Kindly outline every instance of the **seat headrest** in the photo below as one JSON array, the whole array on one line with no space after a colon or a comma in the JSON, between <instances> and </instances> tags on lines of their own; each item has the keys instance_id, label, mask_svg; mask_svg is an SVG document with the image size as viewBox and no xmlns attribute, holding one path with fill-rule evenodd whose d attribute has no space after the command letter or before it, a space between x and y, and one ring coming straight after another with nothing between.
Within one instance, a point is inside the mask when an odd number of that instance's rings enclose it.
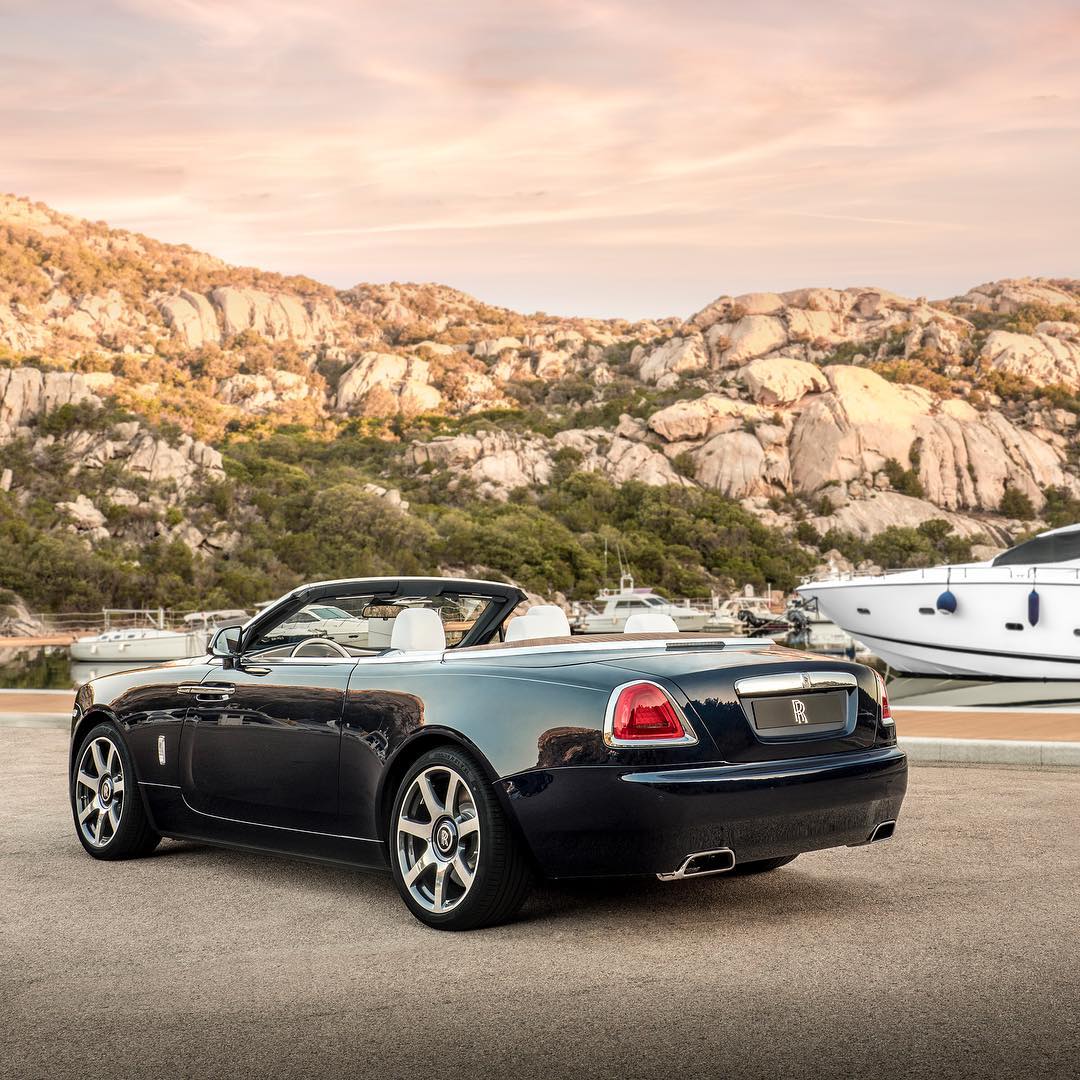
<instances>
[{"instance_id":1,"label":"seat headrest","mask_svg":"<svg viewBox=\"0 0 1080 1080\"><path fill-rule=\"evenodd\" d=\"M446 638L442 622L437 612L429 608L406 608L399 613L394 620L391 635L390 648L408 652L427 651L443 651L446 647Z\"/></svg>"},{"instance_id":2,"label":"seat headrest","mask_svg":"<svg viewBox=\"0 0 1080 1080\"><path fill-rule=\"evenodd\" d=\"M570 628L568 620L562 609L554 605L539 605L530 609L523 615L512 618L507 626L505 641L532 640L553 637L563 637L570 636Z\"/></svg>"},{"instance_id":3,"label":"seat headrest","mask_svg":"<svg viewBox=\"0 0 1080 1080\"><path fill-rule=\"evenodd\" d=\"M623 629L623 633L664 632L679 632L678 626L673 617L665 613L653 612L641 612L630 615L627 619Z\"/></svg>"},{"instance_id":4,"label":"seat headrest","mask_svg":"<svg viewBox=\"0 0 1080 1080\"><path fill-rule=\"evenodd\" d=\"M521 615L513 618L508 622L505 634L504 640L508 642L521 640L525 640L533 636L533 621L526 615Z\"/></svg>"}]
</instances>

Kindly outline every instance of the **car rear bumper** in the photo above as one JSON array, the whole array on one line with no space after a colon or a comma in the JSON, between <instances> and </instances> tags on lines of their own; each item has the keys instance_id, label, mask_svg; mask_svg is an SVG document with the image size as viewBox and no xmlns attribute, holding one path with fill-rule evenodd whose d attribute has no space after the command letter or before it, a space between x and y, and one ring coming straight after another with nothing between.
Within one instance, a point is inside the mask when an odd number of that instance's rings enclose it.
<instances>
[{"instance_id":1,"label":"car rear bumper","mask_svg":"<svg viewBox=\"0 0 1080 1080\"><path fill-rule=\"evenodd\" d=\"M542 874L552 877L671 874L694 852L731 848L738 863L832 847L867 843L878 824L897 819L907 784L907 755L894 746L849 753L764 763L633 770L615 766L576 766L528 772L502 781L507 798Z\"/></svg>"}]
</instances>

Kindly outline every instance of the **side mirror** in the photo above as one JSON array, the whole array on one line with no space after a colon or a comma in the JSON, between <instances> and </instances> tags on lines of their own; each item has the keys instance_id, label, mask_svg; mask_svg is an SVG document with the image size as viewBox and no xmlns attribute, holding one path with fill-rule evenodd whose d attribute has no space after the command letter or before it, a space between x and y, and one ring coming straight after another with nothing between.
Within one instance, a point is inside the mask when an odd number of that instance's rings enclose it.
<instances>
[{"instance_id":1,"label":"side mirror","mask_svg":"<svg viewBox=\"0 0 1080 1080\"><path fill-rule=\"evenodd\" d=\"M220 628L213 634L209 644L209 652L213 657L222 658L235 658L239 655L240 647L241 625L233 625Z\"/></svg>"}]
</instances>

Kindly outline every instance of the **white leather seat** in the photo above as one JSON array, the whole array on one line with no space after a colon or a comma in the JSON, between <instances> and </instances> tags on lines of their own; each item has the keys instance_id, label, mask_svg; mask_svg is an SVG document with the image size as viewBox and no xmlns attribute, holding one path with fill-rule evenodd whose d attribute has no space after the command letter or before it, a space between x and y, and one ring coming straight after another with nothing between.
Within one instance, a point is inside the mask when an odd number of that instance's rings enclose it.
<instances>
[{"instance_id":1,"label":"white leather seat","mask_svg":"<svg viewBox=\"0 0 1080 1080\"><path fill-rule=\"evenodd\" d=\"M541 636L555 637L560 636L569 636L571 631L568 619L564 611L556 605L538 605L527 611L527 617L540 621L544 632Z\"/></svg>"},{"instance_id":2,"label":"white leather seat","mask_svg":"<svg viewBox=\"0 0 1080 1080\"><path fill-rule=\"evenodd\" d=\"M670 632L679 633L678 626L673 617L665 613L651 612L641 612L630 615L627 619L622 632L627 633L659 632L664 633Z\"/></svg>"},{"instance_id":3,"label":"white leather seat","mask_svg":"<svg viewBox=\"0 0 1080 1080\"><path fill-rule=\"evenodd\" d=\"M444 651L446 647L446 638L442 622L437 612L429 608L406 608L399 613L394 620L391 635L390 648L406 652Z\"/></svg>"},{"instance_id":4,"label":"white leather seat","mask_svg":"<svg viewBox=\"0 0 1080 1080\"><path fill-rule=\"evenodd\" d=\"M524 615L515 617L508 623L505 637L505 641L533 640L554 637L563 637L570 636L570 628L568 620L562 609L554 605L538 605L528 610Z\"/></svg>"},{"instance_id":5,"label":"white leather seat","mask_svg":"<svg viewBox=\"0 0 1080 1080\"><path fill-rule=\"evenodd\" d=\"M527 615L521 615L511 619L507 625L504 640L508 642L521 640L525 640L533 636L532 630L533 622Z\"/></svg>"}]
</instances>

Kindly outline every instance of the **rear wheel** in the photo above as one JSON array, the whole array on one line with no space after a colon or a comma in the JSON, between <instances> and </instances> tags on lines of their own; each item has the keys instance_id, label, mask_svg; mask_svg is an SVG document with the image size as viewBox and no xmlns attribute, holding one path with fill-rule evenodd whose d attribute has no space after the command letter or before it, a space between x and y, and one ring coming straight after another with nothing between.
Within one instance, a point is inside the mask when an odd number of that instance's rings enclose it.
<instances>
[{"instance_id":1,"label":"rear wheel","mask_svg":"<svg viewBox=\"0 0 1080 1080\"><path fill-rule=\"evenodd\" d=\"M131 759L118 730L110 722L96 725L85 737L77 750L70 794L76 832L83 846L94 857L105 861L148 855L162 838L150 825L138 792Z\"/></svg>"},{"instance_id":2,"label":"rear wheel","mask_svg":"<svg viewBox=\"0 0 1080 1080\"><path fill-rule=\"evenodd\" d=\"M404 776L394 802L389 832L392 872L399 891L410 911L421 921L435 929L464 930L497 924L512 917L525 899L531 880L529 864L485 776L471 757L455 748L441 747L422 756Z\"/></svg>"},{"instance_id":3,"label":"rear wheel","mask_svg":"<svg viewBox=\"0 0 1080 1080\"><path fill-rule=\"evenodd\" d=\"M731 873L739 875L750 875L771 871L788 864L798 857L797 854L783 857L737 863Z\"/></svg>"}]
</instances>

